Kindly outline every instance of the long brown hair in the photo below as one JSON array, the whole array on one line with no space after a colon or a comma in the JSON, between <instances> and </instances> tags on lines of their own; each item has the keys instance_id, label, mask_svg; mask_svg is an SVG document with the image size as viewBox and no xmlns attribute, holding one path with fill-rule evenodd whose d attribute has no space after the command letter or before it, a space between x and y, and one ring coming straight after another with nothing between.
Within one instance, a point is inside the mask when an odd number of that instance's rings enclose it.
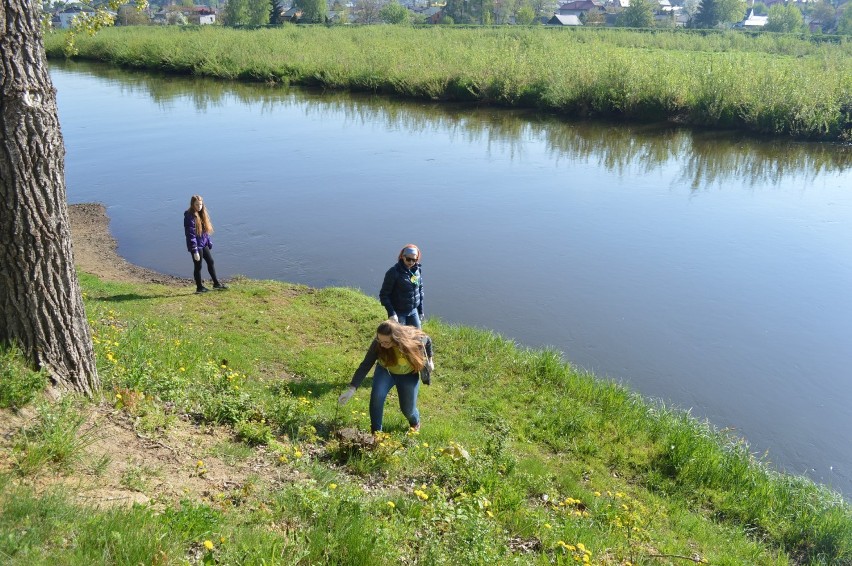
<instances>
[{"instance_id":1,"label":"long brown hair","mask_svg":"<svg viewBox=\"0 0 852 566\"><path fill-rule=\"evenodd\" d=\"M207 207L203 202L203 198L199 195L196 194L191 197L190 205L188 211L193 213L195 217L196 233L198 235L205 233L211 234L215 231L207 211ZM200 213L194 208L197 201L202 201L202 209Z\"/></svg>"},{"instance_id":2,"label":"long brown hair","mask_svg":"<svg viewBox=\"0 0 852 566\"><path fill-rule=\"evenodd\" d=\"M400 325L392 320L388 320L381 323L378 327L376 333L385 336L390 336L393 343L402 353L416 372L422 370L426 363L425 344L426 333L416 327ZM384 348L379 345L378 350L378 356L385 366L395 364L396 359L392 348Z\"/></svg>"}]
</instances>

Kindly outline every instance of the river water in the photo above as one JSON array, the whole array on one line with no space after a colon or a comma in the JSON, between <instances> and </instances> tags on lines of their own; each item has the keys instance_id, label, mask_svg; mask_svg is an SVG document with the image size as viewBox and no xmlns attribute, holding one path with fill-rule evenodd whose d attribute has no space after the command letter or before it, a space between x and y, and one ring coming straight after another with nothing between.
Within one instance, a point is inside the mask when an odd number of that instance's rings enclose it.
<instances>
[{"instance_id":1,"label":"river water","mask_svg":"<svg viewBox=\"0 0 852 566\"><path fill-rule=\"evenodd\" d=\"M413 241L422 247L426 314L448 321L491 329L526 346L555 346L572 363L618 381L645 395L680 407L747 438L753 451L785 471L806 476L852 495L852 371L852 146L756 139L729 132L699 132L661 127L571 122L532 112L392 100L375 96L326 93L127 72L88 64L51 64L67 151L68 198L71 203L98 201L106 204L121 254L131 262L166 273L190 277L192 264L183 242L182 215L193 193L203 194L216 227L214 252L220 277L237 274L323 286L352 286L375 296L401 245Z\"/></svg>"}]
</instances>

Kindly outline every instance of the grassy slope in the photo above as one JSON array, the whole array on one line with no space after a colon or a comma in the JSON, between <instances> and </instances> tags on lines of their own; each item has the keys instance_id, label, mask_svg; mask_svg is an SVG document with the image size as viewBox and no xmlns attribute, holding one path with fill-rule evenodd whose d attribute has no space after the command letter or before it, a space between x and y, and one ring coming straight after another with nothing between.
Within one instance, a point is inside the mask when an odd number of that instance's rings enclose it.
<instances>
[{"instance_id":1,"label":"grassy slope","mask_svg":"<svg viewBox=\"0 0 852 566\"><path fill-rule=\"evenodd\" d=\"M238 30L207 26L187 29L150 27L116 28L76 40L81 56L125 66L244 80L315 85L331 88L375 91L410 98L475 101L500 105L543 108L571 116L599 116L651 121L669 120L691 125L742 129L747 131L813 139L852 140L852 43L842 39L832 43L814 43L801 37L770 34L755 36L735 32L691 34L683 31L641 32L609 29L469 28L378 26L356 27L286 27L274 29ZM50 56L62 57L64 35L49 33L45 42Z\"/></svg>"},{"instance_id":2,"label":"grassy slope","mask_svg":"<svg viewBox=\"0 0 852 566\"><path fill-rule=\"evenodd\" d=\"M376 300L341 287L316 290L276 282L240 280L227 292L196 296L185 289L147 285L110 284L82 275L89 317L93 326L105 401L136 419L138 426L170 443L166 404L201 422L221 424L283 471L300 471L302 480L243 487L238 498L195 497L114 511L81 512L65 498L19 486L35 472L79 473L74 460L61 454L34 467L28 456L42 448L57 422L73 421L73 410L41 410L42 424L0 451L0 517L0 557L4 563L175 563L217 560L221 563L455 564L574 563L587 555L593 564L680 563L701 558L713 564L848 564L852 559L852 511L836 496L803 479L774 474L753 460L744 444L680 413L649 405L623 388L570 368L555 351L527 351L492 333L429 321L425 328L435 341L437 368L432 386L420 389L424 430L412 436L391 398L386 411L386 438L374 449L336 439L334 431L349 427L367 431L368 382L342 410L335 404L384 312ZM1 401L12 383L23 383L29 376L8 355L2 358Z\"/></svg>"}]
</instances>

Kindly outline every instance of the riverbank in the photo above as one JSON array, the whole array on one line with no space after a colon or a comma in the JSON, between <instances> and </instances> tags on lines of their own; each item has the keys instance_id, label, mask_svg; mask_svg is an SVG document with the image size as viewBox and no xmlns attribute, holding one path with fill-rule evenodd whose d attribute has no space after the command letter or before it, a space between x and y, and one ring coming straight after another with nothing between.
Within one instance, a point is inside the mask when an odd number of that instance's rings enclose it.
<instances>
[{"instance_id":1,"label":"riverbank","mask_svg":"<svg viewBox=\"0 0 852 566\"><path fill-rule=\"evenodd\" d=\"M528 564L589 559L590 563L845 564L852 558L852 511L837 495L802 478L777 474L751 454L746 443L683 414L650 404L621 387L570 367L557 352L523 349L492 333L429 320L425 328L435 341L437 366L431 387L421 387L419 405L425 426L413 435L392 401L385 409L385 434L376 442L368 434L367 391L363 390L343 409L336 403L384 311L375 299L348 288L315 289L271 281L235 280L228 292L197 296L179 285L130 281L106 266L99 280L79 264L103 389L100 405L69 399L57 406L37 401L17 413L0 416L0 555L20 564L183 563L397 564L401 563ZM72 206L75 257L116 262L103 206ZM29 375L12 356L2 355L0 387L24 383ZM110 511L110 501L139 505Z\"/></svg>"},{"instance_id":2,"label":"riverbank","mask_svg":"<svg viewBox=\"0 0 852 566\"><path fill-rule=\"evenodd\" d=\"M404 98L464 102L539 109L570 117L591 117L650 122L664 122L805 139L844 141L852 140L852 60L849 42L817 43L801 37L778 34L699 33L671 30L648 33L626 30L572 30L533 28L476 28L380 26L337 27L287 26L272 29L238 30L212 26L182 29L170 26L108 28L93 37L79 36L76 41L80 57L132 68L277 84L297 84L324 88L376 92ZM49 57L63 57L64 35L48 33L45 42Z\"/></svg>"},{"instance_id":3,"label":"riverbank","mask_svg":"<svg viewBox=\"0 0 852 566\"><path fill-rule=\"evenodd\" d=\"M191 280L160 273L129 263L117 253L117 242L111 233L109 227L110 221L104 205L97 203L86 203L84 204L69 205L69 218L71 226L75 265L82 271L93 275L105 281L137 283L152 283L168 285L193 285Z\"/></svg>"}]
</instances>

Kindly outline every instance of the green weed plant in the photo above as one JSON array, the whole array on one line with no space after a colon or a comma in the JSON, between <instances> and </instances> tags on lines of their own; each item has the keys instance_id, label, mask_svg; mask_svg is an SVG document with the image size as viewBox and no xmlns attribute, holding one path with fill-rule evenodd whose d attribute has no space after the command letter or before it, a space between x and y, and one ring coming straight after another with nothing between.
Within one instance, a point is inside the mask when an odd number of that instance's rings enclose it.
<instances>
[{"instance_id":1,"label":"green weed plant","mask_svg":"<svg viewBox=\"0 0 852 566\"><path fill-rule=\"evenodd\" d=\"M48 383L46 373L33 371L25 364L22 354L15 348L0 349L0 408L16 409L25 406L35 399Z\"/></svg>"}]
</instances>

